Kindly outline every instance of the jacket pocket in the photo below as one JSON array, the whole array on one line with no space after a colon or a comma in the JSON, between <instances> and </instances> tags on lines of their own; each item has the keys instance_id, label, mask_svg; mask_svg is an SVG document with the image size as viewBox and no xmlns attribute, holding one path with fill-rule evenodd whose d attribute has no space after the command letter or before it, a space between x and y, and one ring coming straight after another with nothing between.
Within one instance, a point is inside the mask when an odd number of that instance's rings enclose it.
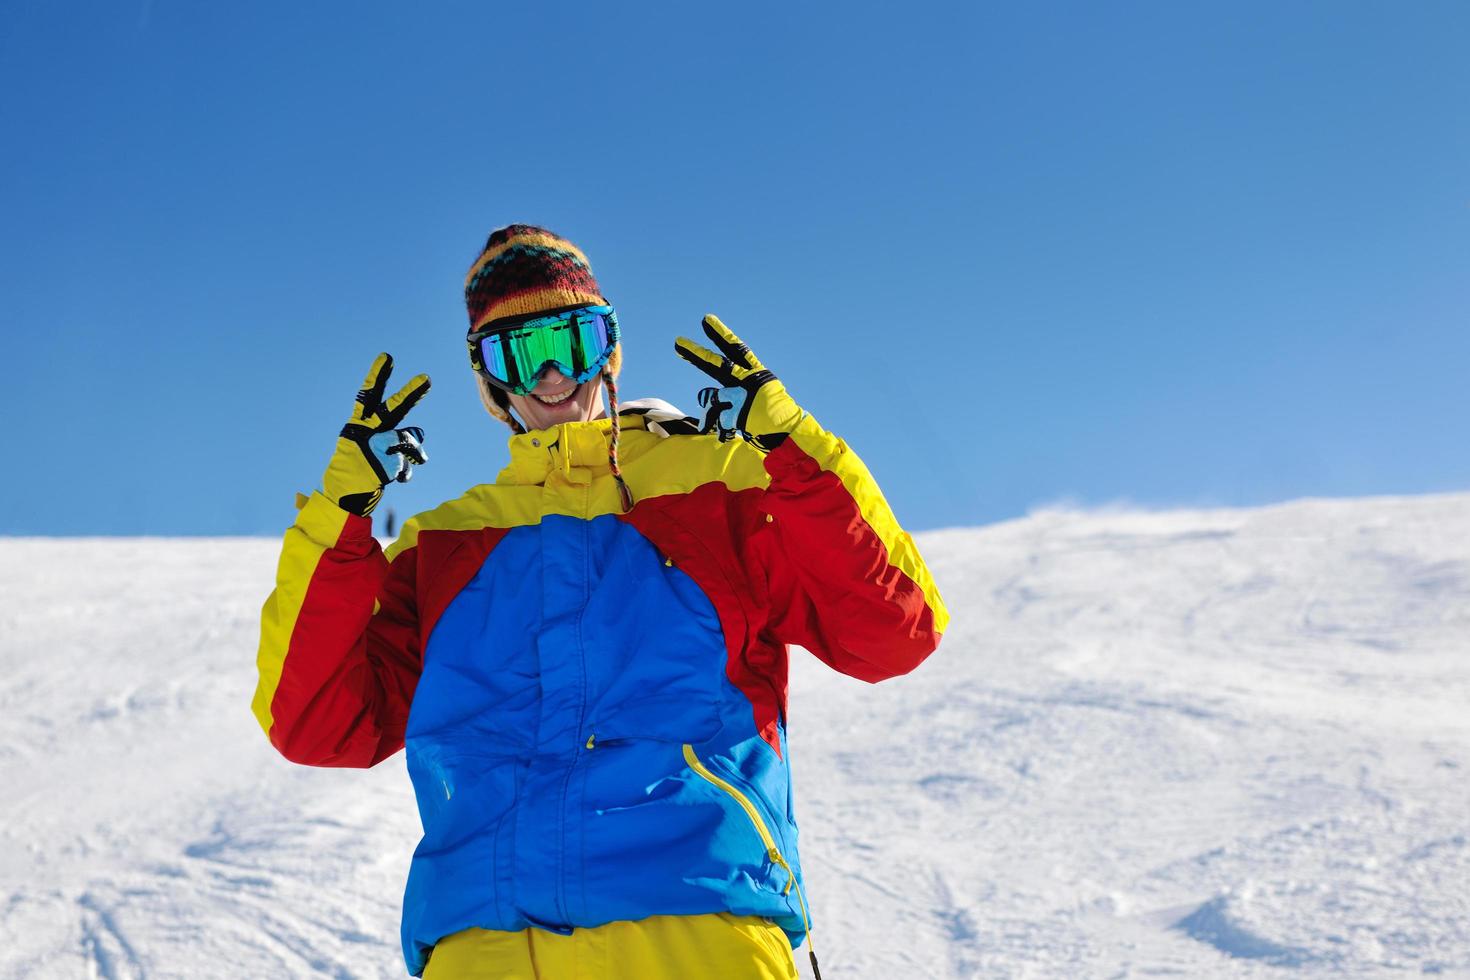
<instances>
[{"instance_id":1,"label":"jacket pocket","mask_svg":"<svg viewBox=\"0 0 1470 980\"><path fill-rule=\"evenodd\" d=\"M788 894L796 880L794 872L781 851L760 809L750 795L731 782L717 775L702 762L691 744L684 743L683 754L686 762L695 773L733 799L746 814L761 840L765 849L767 858L774 866L784 869L787 874L787 882L781 894Z\"/></svg>"},{"instance_id":2,"label":"jacket pocket","mask_svg":"<svg viewBox=\"0 0 1470 980\"><path fill-rule=\"evenodd\" d=\"M685 743L682 748L685 761L696 774L732 798L747 815L766 849L766 856L772 864L785 870L787 874L787 881L780 893L787 897L795 886L804 933L809 942L811 932L810 917L803 892L794 870L783 855L760 810L752 798L735 784L715 774L702 762L691 744ZM816 967L815 952L810 952L814 971Z\"/></svg>"}]
</instances>

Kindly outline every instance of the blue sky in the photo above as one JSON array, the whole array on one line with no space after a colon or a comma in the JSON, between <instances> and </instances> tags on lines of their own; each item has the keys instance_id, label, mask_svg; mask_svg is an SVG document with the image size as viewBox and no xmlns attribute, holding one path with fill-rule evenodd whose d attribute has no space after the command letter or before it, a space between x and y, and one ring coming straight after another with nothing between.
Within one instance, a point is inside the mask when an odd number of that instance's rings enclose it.
<instances>
[{"instance_id":1,"label":"blue sky","mask_svg":"<svg viewBox=\"0 0 1470 980\"><path fill-rule=\"evenodd\" d=\"M0 489L0 534L275 534L291 520L293 491L315 486L365 368L379 349L436 383L414 415L433 458L412 484L389 489L400 516L492 479L506 459L505 430L481 413L464 356L461 278L490 228L515 221L545 224L582 245L626 328L625 396L660 395L691 410L702 378L672 354L672 339L712 310L744 336L810 411L864 455L905 524L916 529L989 523L1049 502L1237 505L1300 497L1429 492L1470 488L1470 6L1461 3L759 4L324 4L30 3L0 6L0 288L11 460Z\"/></svg>"}]
</instances>

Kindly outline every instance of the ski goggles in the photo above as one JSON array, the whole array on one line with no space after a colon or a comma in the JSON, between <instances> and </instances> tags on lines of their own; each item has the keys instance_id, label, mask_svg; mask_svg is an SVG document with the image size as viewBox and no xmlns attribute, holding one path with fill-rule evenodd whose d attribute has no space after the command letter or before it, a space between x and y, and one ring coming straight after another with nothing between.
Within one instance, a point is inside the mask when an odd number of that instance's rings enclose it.
<instances>
[{"instance_id":1,"label":"ski goggles","mask_svg":"<svg viewBox=\"0 0 1470 980\"><path fill-rule=\"evenodd\" d=\"M596 376L608 361L620 338L615 310L608 305L590 305L501 319L468 334L467 339L472 367L498 389L514 394L526 395L535 387L546 370L554 365L561 373L579 384Z\"/></svg>"}]
</instances>

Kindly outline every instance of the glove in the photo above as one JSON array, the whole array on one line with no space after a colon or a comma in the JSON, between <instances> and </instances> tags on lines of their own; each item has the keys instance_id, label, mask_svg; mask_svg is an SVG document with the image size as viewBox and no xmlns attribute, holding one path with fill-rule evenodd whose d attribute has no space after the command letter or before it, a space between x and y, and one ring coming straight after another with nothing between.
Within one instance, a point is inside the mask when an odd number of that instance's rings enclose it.
<instances>
[{"instance_id":1,"label":"glove","mask_svg":"<svg viewBox=\"0 0 1470 980\"><path fill-rule=\"evenodd\" d=\"M721 442L738 435L763 452L769 452L781 444L805 416L805 412L795 403L779 380L759 360L750 349L712 313L702 320L703 331L719 350L718 354L684 337L676 338L676 353L717 381L723 387L702 389L698 396L699 404L706 409L702 432L717 431Z\"/></svg>"},{"instance_id":2,"label":"glove","mask_svg":"<svg viewBox=\"0 0 1470 980\"><path fill-rule=\"evenodd\" d=\"M323 476L323 493L346 511L362 516L368 515L381 499L383 487L390 482L407 482L412 476L413 466L428 461L422 448L423 430L416 427L397 428L402 419L430 388L430 378L423 374L417 375L385 403L381 400L394 362L388 353L380 353L373 363L356 398L351 417L341 431L335 452Z\"/></svg>"}]
</instances>

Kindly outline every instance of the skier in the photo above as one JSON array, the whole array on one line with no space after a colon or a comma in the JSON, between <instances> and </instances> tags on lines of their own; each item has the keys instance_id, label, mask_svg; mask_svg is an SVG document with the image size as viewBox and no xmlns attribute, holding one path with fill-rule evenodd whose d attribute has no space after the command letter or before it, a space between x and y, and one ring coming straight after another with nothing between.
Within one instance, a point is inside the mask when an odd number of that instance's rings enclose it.
<instances>
[{"instance_id":1,"label":"skier","mask_svg":"<svg viewBox=\"0 0 1470 980\"><path fill-rule=\"evenodd\" d=\"M298 516L286 534L275 589L263 611L254 712L273 745L292 762L321 766L371 767L404 747L424 829L406 886L401 936L409 974L435 980L479 978L788 980L797 976L792 954L812 928L797 853L786 736L787 644L799 644L839 671L871 683L913 670L937 645L948 616L926 566L856 454L800 408L777 378L713 315L702 321L711 348L679 337L675 351L717 382L701 392L702 421L653 399L619 406L620 324L578 247L541 227L514 225L493 232L466 278L469 356L486 410L511 427L510 462L494 481L409 520L385 554L367 517L389 483L406 480L425 458L422 430L402 423L430 386L422 374L386 398L391 357L375 359L316 493L298 497Z\"/></svg>"}]
</instances>

